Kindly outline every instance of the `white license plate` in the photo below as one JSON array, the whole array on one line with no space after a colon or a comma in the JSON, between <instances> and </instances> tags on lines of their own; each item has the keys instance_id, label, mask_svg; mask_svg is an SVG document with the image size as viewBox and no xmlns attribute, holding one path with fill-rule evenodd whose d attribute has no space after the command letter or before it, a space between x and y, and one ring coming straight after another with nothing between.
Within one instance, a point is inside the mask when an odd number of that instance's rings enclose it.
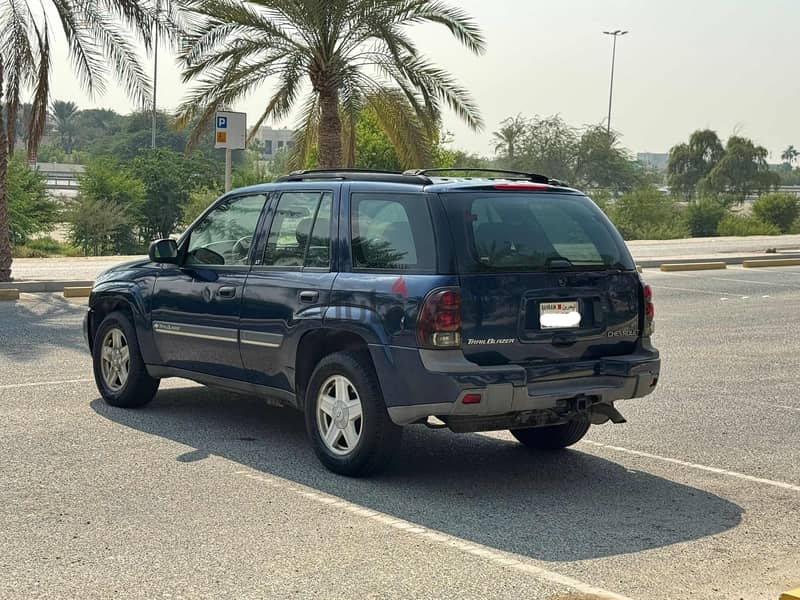
<instances>
[{"instance_id":1,"label":"white license plate","mask_svg":"<svg viewBox=\"0 0 800 600\"><path fill-rule=\"evenodd\" d=\"M577 301L565 301L561 302L540 303L540 325L542 329L569 328L580 327L581 316L578 310L578 305Z\"/></svg>"}]
</instances>

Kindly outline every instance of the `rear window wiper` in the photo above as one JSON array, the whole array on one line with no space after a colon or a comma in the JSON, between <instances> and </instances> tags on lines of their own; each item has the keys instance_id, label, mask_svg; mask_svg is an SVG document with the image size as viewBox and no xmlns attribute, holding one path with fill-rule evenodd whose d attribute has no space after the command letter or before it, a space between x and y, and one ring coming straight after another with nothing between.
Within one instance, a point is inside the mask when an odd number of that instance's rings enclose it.
<instances>
[{"instance_id":1,"label":"rear window wiper","mask_svg":"<svg viewBox=\"0 0 800 600\"><path fill-rule=\"evenodd\" d=\"M558 256L548 258L545 262L545 268L549 271L568 270L574 267L573 263L568 259L564 257Z\"/></svg>"}]
</instances>

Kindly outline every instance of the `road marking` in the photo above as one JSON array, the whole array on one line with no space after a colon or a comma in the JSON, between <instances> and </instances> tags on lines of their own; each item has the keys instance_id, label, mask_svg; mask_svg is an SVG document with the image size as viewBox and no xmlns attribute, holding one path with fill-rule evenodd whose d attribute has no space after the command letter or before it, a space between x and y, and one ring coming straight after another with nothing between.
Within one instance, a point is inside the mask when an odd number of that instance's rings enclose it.
<instances>
[{"instance_id":1,"label":"road marking","mask_svg":"<svg viewBox=\"0 0 800 600\"><path fill-rule=\"evenodd\" d=\"M785 482L761 478L725 469L703 465L669 457L666 457L645 452L601 443L587 440L582 442L589 445L614 451L677 465L693 469L726 476L796 492L800 492L800 485L796 485Z\"/></svg>"},{"instance_id":2,"label":"road marking","mask_svg":"<svg viewBox=\"0 0 800 600\"><path fill-rule=\"evenodd\" d=\"M730 296L734 296L741 297L741 295L736 293L729 292L723 291L711 291L699 289L665 286L654 282L653 286L656 292L659 289L666 289L678 291L690 292L695 293L708 294L718 296L721 294L727 294Z\"/></svg>"},{"instance_id":3,"label":"road marking","mask_svg":"<svg viewBox=\"0 0 800 600\"><path fill-rule=\"evenodd\" d=\"M570 577L536 566L530 559L507 552L502 552L483 545L423 527L417 524L382 513L316 490L312 488L274 476L248 471L237 471L234 473L260 482L269 486L286 490L310 500L346 511L360 517L369 519L432 543L457 549L497 565L513 569L551 583L572 589L580 593L594 595L599 600L632 600L625 596L599 588Z\"/></svg>"},{"instance_id":4,"label":"road marking","mask_svg":"<svg viewBox=\"0 0 800 600\"><path fill-rule=\"evenodd\" d=\"M666 274L676 277L680 277L689 278L697 280L713 280L727 282L738 282L772 286L785 287L792 289L800 289L800 286L790 284L746 279L744 280L736 278L726 278L710 276L698 276L687 274L668 272Z\"/></svg>"},{"instance_id":5,"label":"road marking","mask_svg":"<svg viewBox=\"0 0 800 600\"><path fill-rule=\"evenodd\" d=\"M74 379L72 380L49 381L41 382L35 382L0 385L0 389L15 389L28 387L45 386L78 383L85 383L94 382L94 379Z\"/></svg>"}]
</instances>

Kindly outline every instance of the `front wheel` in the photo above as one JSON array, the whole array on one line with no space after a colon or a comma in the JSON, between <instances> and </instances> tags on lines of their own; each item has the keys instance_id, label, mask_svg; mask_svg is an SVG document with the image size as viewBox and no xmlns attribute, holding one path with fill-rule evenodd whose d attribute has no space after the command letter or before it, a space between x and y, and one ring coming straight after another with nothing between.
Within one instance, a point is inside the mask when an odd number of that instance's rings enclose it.
<instances>
[{"instance_id":1,"label":"front wheel","mask_svg":"<svg viewBox=\"0 0 800 600\"><path fill-rule=\"evenodd\" d=\"M556 450L565 448L579 442L585 435L591 425L587 416L577 416L566 423L555 425L540 427L510 430L511 434L521 443L530 448L541 450Z\"/></svg>"},{"instance_id":2,"label":"front wheel","mask_svg":"<svg viewBox=\"0 0 800 600\"><path fill-rule=\"evenodd\" d=\"M93 345L93 369L97 386L104 400L112 406L127 408L135 408L143 406L153 399L159 386L159 380L148 376L139 348L135 328L126 314L119 312L112 312L103 320L98 328Z\"/></svg>"},{"instance_id":3,"label":"front wheel","mask_svg":"<svg viewBox=\"0 0 800 600\"><path fill-rule=\"evenodd\" d=\"M314 451L322 463L331 471L348 476L359 476L374 472L385 466L391 458L400 441L402 429L391 421L385 406L377 379L368 357L353 353L336 353L323 358L310 378L305 399L306 426Z\"/></svg>"}]
</instances>

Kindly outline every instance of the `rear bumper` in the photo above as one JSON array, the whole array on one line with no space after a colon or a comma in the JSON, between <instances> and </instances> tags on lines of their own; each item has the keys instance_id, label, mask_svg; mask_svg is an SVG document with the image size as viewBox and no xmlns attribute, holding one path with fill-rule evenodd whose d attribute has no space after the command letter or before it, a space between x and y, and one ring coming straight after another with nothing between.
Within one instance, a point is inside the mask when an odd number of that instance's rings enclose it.
<instances>
[{"instance_id":1,"label":"rear bumper","mask_svg":"<svg viewBox=\"0 0 800 600\"><path fill-rule=\"evenodd\" d=\"M405 425L433 416L442 417L455 430L474 430L507 428L509 423L525 426L561 421L578 411L587 410L594 404L646 396L654 390L660 373L660 359L657 351L648 344L642 344L633 354L526 370L521 366L482 367L467 361L461 351L434 351L391 348L392 363L386 364L387 353L373 347L373 355L390 417L396 424ZM480 403L463 404L466 394L480 394Z\"/></svg>"}]
</instances>

